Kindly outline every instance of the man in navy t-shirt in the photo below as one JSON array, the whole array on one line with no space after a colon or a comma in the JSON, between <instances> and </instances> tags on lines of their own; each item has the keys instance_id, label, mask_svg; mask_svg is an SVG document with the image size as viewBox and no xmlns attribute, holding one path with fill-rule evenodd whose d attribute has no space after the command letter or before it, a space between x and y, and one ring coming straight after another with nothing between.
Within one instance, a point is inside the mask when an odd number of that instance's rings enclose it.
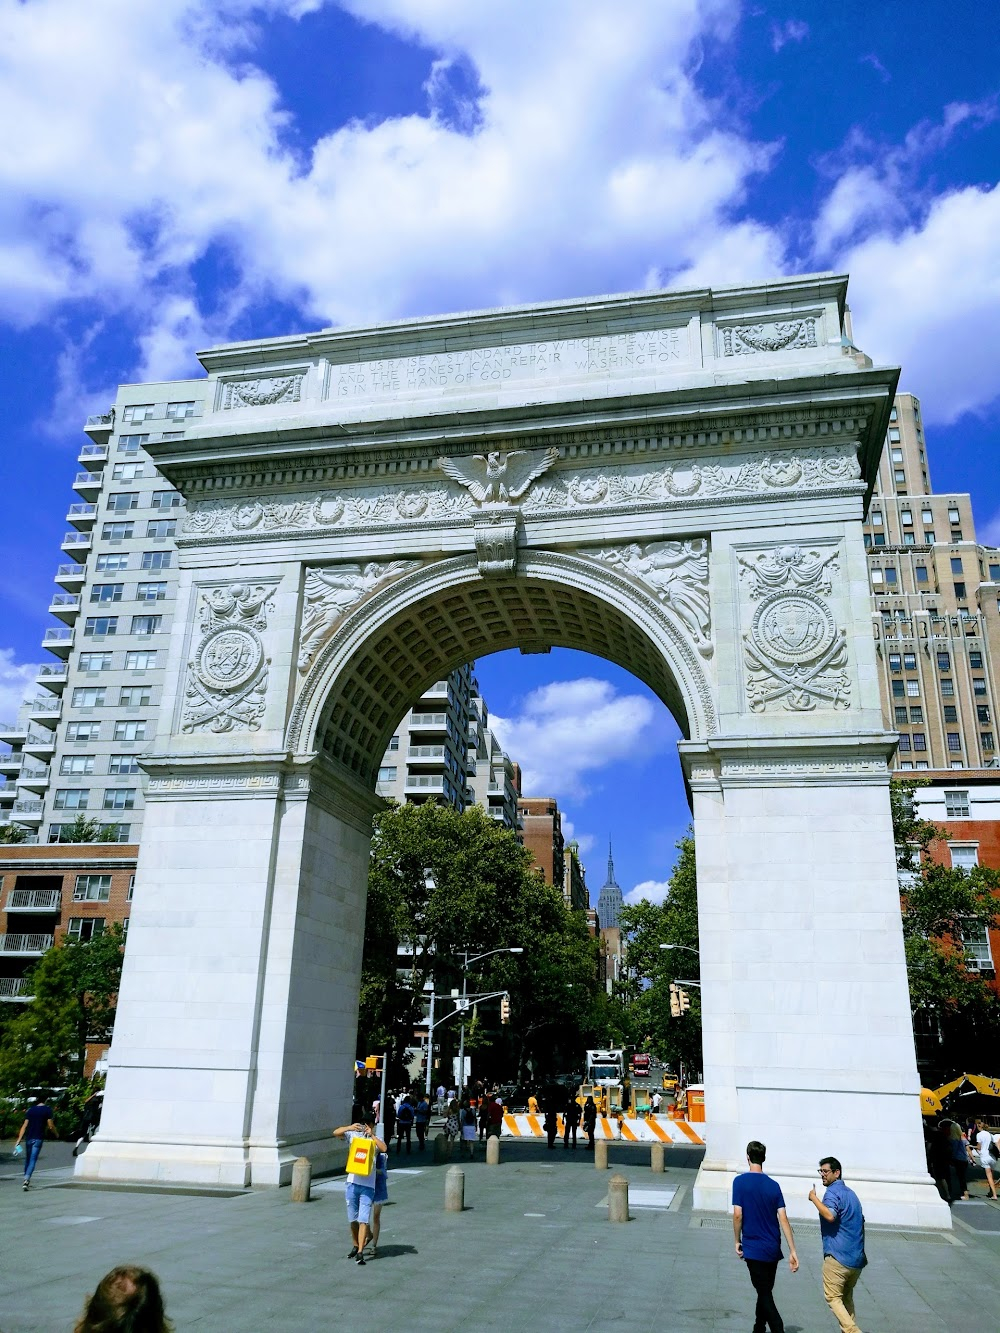
<instances>
[{"instance_id":1,"label":"man in navy t-shirt","mask_svg":"<svg viewBox=\"0 0 1000 1333\"><path fill-rule=\"evenodd\" d=\"M782 1192L777 1183L762 1170L766 1155L765 1144L752 1140L747 1146L748 1172L738 1175L733 1182L733 1220L736 1254L745 1262L757 1295L754 1333L783 1333L784 1324L772 1297L778 1263L782 1257L781 1236L783 1232L788 1245L790 1271L796 1272L799 1266L792 1230L788 1221Z\"/></svg>"},{"instance_id":2,"label":"man in navy t-shirt","mask_svg":"<svg viewBox=\"0 0 1000 1333\"><path fill-rule=\"evenodd\" d=\"M25 1140L25 1164L22 1190L27 1191L47 1130L54 1136L56 1135L52 1108L40 1098L36 1096L29 1107L17 1138L15 1148Z\"/></svg>"}]
</instances>

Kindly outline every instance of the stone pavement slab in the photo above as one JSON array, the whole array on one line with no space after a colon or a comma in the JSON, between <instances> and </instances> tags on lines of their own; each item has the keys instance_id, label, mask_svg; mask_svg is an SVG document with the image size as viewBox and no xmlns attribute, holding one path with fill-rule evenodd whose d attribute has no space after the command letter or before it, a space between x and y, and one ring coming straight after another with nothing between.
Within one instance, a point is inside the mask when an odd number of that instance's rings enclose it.
<instances>
[{"instance_id":1,"label":"stone pavement slab","mask_svg":"<svg viewBox=\"0 0 1000 1333\"><path fill-rule=\"evenodd\" d=\"M435 1330L644 1329L740 1331L752 1328L753 1291L733 1249L730 1219L692 1212L689 1202L700 1150L669 1149L666 1175L651 1174L646 1149L614 1145L609 1173L597 1173L588 1152L504 1142L502 1165L466 1164L466 1209L462 1215L443 1213L444 1166L434 1166L430 1153L391 1158L390 1185L378 1258L360 1268L345 1258L350 1244L340 1178L318 1181L311 1204L292 1205L288 1189L230 1194L196 1190L163 1192L73 1185L68 1145L46 1144L33 1191L22 1194L17 1161L0 1147L0 1330L4 1333L54 1333L69 1330L99 1278L116 1263L139 1262L158 1273L175 1328L237 1333L334 1327L347 1333L379 1327ZM954 1233L869 1231L869 1265L857 1289L857 1312L865 1333L986 1333L1000 1325L1000 1231L976 1224L1000 1219L1000 1209L982 1202L957 1206ZM838 1333L822 1298L818 1225L795 1225L801 1268L793 1277L783 1266L775 1293L789 1333ZM615 1170L629 1178L633 1220L623 1227L606 1221L607 1182Z\"/></svg>"}]
</instances>

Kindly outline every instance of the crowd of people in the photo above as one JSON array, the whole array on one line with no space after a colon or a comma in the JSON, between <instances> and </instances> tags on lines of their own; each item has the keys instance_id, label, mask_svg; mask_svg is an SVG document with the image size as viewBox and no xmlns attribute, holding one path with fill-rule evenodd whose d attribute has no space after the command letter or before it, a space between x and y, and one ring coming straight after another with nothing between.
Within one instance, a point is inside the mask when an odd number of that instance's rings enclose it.
<instances>
[{"instance_id":1,"label":"crowd of people","mask_svg":"<svg viewBox=\"0 0 1000 1333\"><path fill-rule=\"evenodd\" d=\"M968 1174L970 1166L980 1166L985 1172L988 1194L991 1199L997 1200L997 1179L1000 1175L1000 1134L992 1133L982 1118L974 1117L964 1125L958 1120L942 1116L936 1123L925 1121L925 1142L928 1169L943 1199L950 1203L969 1199Z\"/></svg>"}]
</instances>

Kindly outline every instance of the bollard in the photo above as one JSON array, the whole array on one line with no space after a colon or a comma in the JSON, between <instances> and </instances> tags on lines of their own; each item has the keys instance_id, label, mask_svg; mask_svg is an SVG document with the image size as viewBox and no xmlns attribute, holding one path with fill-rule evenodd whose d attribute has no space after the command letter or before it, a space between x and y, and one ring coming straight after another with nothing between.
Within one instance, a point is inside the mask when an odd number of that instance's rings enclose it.
<instances>
[{"instance_id":1,"label":"bollard","mask_svg":"<svg viewBox=\"0 0 1000 1333\"><path fill-rule=\"evenodd\" d=\"M628 1181L623 1175L614 1175L609 1182L608 1194L609 1222L625 1222L629 1221L628 1198Z\"/></svg>"},{"instance_id":2,"label":"bollard","mask_svg":"<svg viewBox=\"0 0 1000 1333\"><path fill-rule=\"evenodd\" d=\"M305 1157L300 1157L294 1160L291 1183L291 1201L298 1203L310 1201L311 1175L311 1161Z\"/></svg>"},{"instance_id":3,"label":"bollard","mask_svg":"<svg viewBox=\"0 0 1000 1333\"><path fill-rule=\"evenodd\" d=\"M448 1168L445 1178L445 1211L460 1212L464 1211L464 1188L465 1172L460 1168L456 1166Z\"/></svg>"},{"instance_id":4,"label":"bollard","mask_svg":"<svg viewBox=\"0 0 1000 1333\"><path fill-rule=\"evenodd\" d=\"M443 1133L438 1133L433 1140L433 1160L435 1164L446 1162L450 1154L450 1145L447 1136Z\"/></svg>"},{"instance_id":5,"label":"bollard","mask_svg":"<svg viewBox=\"0 0 1000 1333\"><path fill-rule=\"evenodd\" d=\"M486 1142L486 1165L500 1165L500 1136L491 1135Z\"/></svg>"},{"instance_id":6,"label":"bollard","mask_svg":"<svg viewBox=\"0 0 1000 1333\"><path fill-rule=\"evenodd\" d=\"M665 1169L665 1155L664 1144L661 1142L653 1142L651 1145L651 1156L650 1165L653 1173L662 1173Z\"/></svg>"},{"instance_id":7,"label":"bollard","mask_svg":"<svg viewBox=\"0 0 1000 1333\"><path fill-rule=\"evenodd\" d=\"M608 1141L604 1139L597 1139L595 1142L594 1155L594 1165L597 1170L604 1170L608 1169Z\"/></svg>"}]
</instances>

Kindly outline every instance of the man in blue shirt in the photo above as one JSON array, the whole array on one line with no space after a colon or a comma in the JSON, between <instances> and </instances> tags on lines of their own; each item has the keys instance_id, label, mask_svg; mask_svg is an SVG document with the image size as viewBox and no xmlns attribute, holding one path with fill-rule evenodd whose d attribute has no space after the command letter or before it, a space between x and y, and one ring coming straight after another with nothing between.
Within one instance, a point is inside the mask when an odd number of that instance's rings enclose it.
<instances>
[{"instance_id":1,"label":"man in blue shirt","mask_svg":"<svg viewBox=\"0 0 1000 1333\"><path fill-rule=\"evenodd\" d=\"M767 1154L765 1144L752 1140L747 1146L748 1172L738 1175L733 1182L733 1221L736 1255L745 1262L757 1295L754 1333L783 1333L784 1324L772 1297L778 1263L782 1257L781 1236L783 1231L789 1248L789 1264L791 1272L797 1272L799 1265L792 1231L787 1218L785 1203L779 1184L761 1170Z\"/></svg>"},{"instance_id":2,"label":"man in blue shirt","mask_svg":"<svg viewBox=\"0 0 1000 1333\"><path fill-rule=\"evenodd\" d=\"M860 1333L854 1314L853 1292L862 1270L867 1263L864 1246L864 1218L858 1195L843 1183L841 1163L834 1157L821 1159L819 1171L825 1191L822 1201L813 1187L808 1196L819 1212L824 1257L823 1270L824 1296L844 1333Z\"/></svg>"},{"instance_id":3,"label":"man in blue shirt","mask_svg":"<svg viewBox=\"0 0 1000 1333\"><path fill-rule=\"evenodd\" d=\"M24 1139L26 1151L22 1190L28 1191L31 1179L47 1130L55 1137L57 1132L53 1120L53 1109L39 1097L34 1097L28 1109L15 1144L15 1150Z\"/></svg>"}]
</instances>

